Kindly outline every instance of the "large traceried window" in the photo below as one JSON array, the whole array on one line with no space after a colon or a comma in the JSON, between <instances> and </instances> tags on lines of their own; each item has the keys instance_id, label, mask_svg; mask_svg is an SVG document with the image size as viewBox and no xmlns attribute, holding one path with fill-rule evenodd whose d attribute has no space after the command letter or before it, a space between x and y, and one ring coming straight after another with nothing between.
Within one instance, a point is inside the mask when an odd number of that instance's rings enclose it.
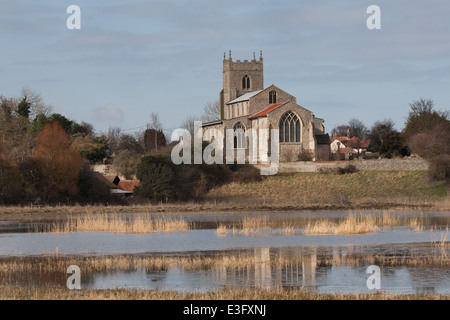
<instances>
[{"instance_id":1,"label":"large traceried window","mask_svg":"<svg viewBox=\"0 0 450 320\"><path fill-rule=\"evenodd\" d=\"M277 102L276 91L273 90L269 92L269 104L275 104Z\"/></svg>"},{"instance_id":2,"label":"large traceried window","mask_svg":"<svg viewBox=\"0 0 450 320\"><path fill-rule=\"evenodd\" d=\"M235 124L233 128L234 132L234 148L244 149L246 147L245 140L245 126L240 122L239 122Z\"/></svg>"},{"instance_id":3,"label":"large traceried window","mask_svg":"<svg viewBox=\"0 0 450 320\"><path fill-rule=\"evenodd\" d=\"M245 75L242 80L242 88L245 89L250 89L250 77L247 75Z\"/></svg>"},{"instance_id":4,"label":"large traceried window","mask_svg":"<svg viewBox=\"0 0 450 320\"><path fill-rule=\"evenodd\" d=\"M300 120L296 114L288 110L281 118L279 124L279 139L280 143L293 143L300 142L301 136L301 125Z\"/></svg>"}]
</instances>

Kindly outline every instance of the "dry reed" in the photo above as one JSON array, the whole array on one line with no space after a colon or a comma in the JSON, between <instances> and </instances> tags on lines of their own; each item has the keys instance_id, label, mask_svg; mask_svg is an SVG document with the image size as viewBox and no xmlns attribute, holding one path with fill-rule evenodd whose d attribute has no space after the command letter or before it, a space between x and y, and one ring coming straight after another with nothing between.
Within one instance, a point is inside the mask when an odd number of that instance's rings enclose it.
<instances>
[{"instance_id":1,"label":"dry reed","mask_svg":"<svg viewBox=\"0 0 450 320\"><path fill-rule=\"evenodd\" d=\"M55 223L45 232L56 232L60 233L75 232L91 232L95 231L100 232L140 233L167 232L182 230L188 230L190 227L188 222L180 218L164 217L152 218L148 216L134 216L129 218L118 215L87 214L76 216L71 215L65 223Z\"/></svg>"},{"instance_id":2,"label":"dry reed","mask_svg":"<svg viewBox=\"0 0 450 320\"><path fill-rule=\"evenodd\" d=\"M354 214L350 213L347 217L338 223L334 223L327 219L323 219L319 220L312 225L310 221L304 230L304 234L310 235L319 234L360 234L365 233L376 232L380 230L376 223L376 218L370 215L364 216L355 216Z\"/></svg>"},{"instance_id":3,"label":"dry reed","mask_svg":"<svg viewBox=\"0 0 450 320\"><path fill-rule=\"evenodd\" d=\"M84 289L74 292L65 288L34 288L0 287L0 299L3 300L450 300L450 295L434 294L422 294L400 295L390 294L383 292L379 292L364 294L356 292L352 294L335 293L331 294L323 294L311 292L304 289L293 289L287 290L277 287L269 289L256 289L248 288L226 289L216 291L204 292L184 292L153 290L141 290L135 289L131 290L123 289L99 290L90 290Z\"/></svg>"},{"instance_id":4,"label":"dry reed","mask_svg":"<svg viewBox=\"0 0 450 320\"><path fill-rule=\"evenodd\" d=\"M262 218L256 217L257 218L244 217L244 219L236 225L228 226L222 223L219 224L216 230L216 235L238 235L242 236L255 235L261 230L273 228L270 232L272 234L279 234L290 235L295 234L296 231L295 226L284 221L281 228L274 228L270 221L266 218Z\"/></svg>"}]
</instances>

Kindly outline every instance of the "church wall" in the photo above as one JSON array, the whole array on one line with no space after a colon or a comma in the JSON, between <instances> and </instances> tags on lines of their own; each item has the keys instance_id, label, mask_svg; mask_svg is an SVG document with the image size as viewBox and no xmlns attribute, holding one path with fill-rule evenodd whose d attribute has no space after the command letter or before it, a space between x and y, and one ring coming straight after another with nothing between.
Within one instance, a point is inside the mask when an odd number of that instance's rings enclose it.
<instances>
[{"instance_id":1,"label":"church wall","mask_svg":"<svg viewBox=\"0 0 450 320\"><path fill-rule=\"evenodd\" d=\"M273 90L276 91L277 102L285 102L290 100L295 99L293 96L280 89L273 85L272 85L260 93L250 98L249 103L250 104L249 109L250 109L249 114L254 114L264 109L270 105L269 100L269 92Z\"/></svg>"},{"instance_id":2,"label":"church wall","mask_svg":"<svg viewBox=\"0 0 450 320\"><path fill-rule=\"evenodd\" d=\"M229 120L238 117L244 116L248 116L249 114L249 102L247 101L242 101L244 102L239 102L229 105L225 105L225 109L224 107L225 113L225 119Z\"/></svg>"},{"instance_id":3,"label":"church wall","mask_svg":"<svg viewBox=\"0 0 450 320\"><path fill-rule=\"evenodd\" d=\"M320 118L314 118L314 126L317 131L323 133L325 133L324 120Z\"/></svg>"},{"instance_id":4,"label":"church wall","mask_svg":"<svg viewBox=\"0 0 450 320\"><path fill-rule=\"evenodd\" d=\"M315 141L313 133L313 116L312 112L302 107L292 101L274 110L268 114L268 125L271 124L274 129L279 127L279 121L283 114L288 111L292 111L300 117L302 125L301 138L301 143L280 143L280 161L296 161L299 155L306 153L311 155L314 160L315 156Z\"/></svg>"}]
</instances>

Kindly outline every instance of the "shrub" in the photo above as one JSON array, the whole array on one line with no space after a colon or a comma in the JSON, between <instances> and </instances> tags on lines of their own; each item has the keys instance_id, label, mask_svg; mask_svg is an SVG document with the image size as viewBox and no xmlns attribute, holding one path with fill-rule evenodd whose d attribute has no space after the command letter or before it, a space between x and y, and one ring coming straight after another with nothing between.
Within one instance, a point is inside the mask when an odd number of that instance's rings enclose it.
<instances>
[{"instance_id":1,"label":"shrub","mask_svg":"<svg viewBox=\"0 0 450 320\"><path fill-rule=\"evenodd\" d=\"M18 168L8 161L4 159L0 158L0 204L15 204L20 202L23 198L24 187Z\"/></svg>"},{"instance_id":2,"label":"shrub","mask_svg":"<svg viewBox=\"0 0 450 320\"><path fill-rule=\"evenodd\" d=\"M329 167L319 168L318 172L320 173L327 174L349 174L353 173L358 172L356 166L350 164L343 167Z\"/></svg>"},{"instance_id":3,"label":"shrub","mask_svg":"<svg viewBox=\"0 0 450 320\"><path fill-rule=\"evenodd\" d=\"M358 172L356 166L352 165L348 165L344 167L339 167L337 171L338 174L349 174L353 173Z\"/></svg>"},{"instance_id":4,"label":"shrub","mask_svg":"<svg viewBox=\"0 0 450 320\"><path fill-rule=\"evenodd\" d=\"M441 155L441 156L434 158L429 161L429 167L428 176L431 181L444 181L449 187L450 185L450 155Z\"/></svg>"},{"instance_id":5,"label":"shrub","mask_svg":"<svg viewBox=\"0 0 450 320\"><path fill-rule=\"evenodd\" d=\"M79 194L79 201L91 204L98 203L103 203L105 204L111 202L113 199L110 192L108 186L103 183L96 178L88 163L84 162L82 167L80 173L78 184Z\"/></svg>"},{"instance_id":6,"label":"shrub","mask_svg":"<svg viewBox=\"0 0 450 320\"><path fill-rule=\"evenodd\" d=\"M243 165L238 165L237 169L232 173L232 180L233 182L242 183L247 183L260 181L262 180L262 176L260 170L254 166L250 164L247 164Z\"/></svg>"},{"instance_id":7,"label":"shrub","mask_svg":"<svg viewBox=\"0 0 450 320\"><path fill-rule=\"evenodd\" d=\"M187 200L194 198L201 197L213 187L230 181L231 171L227 165L185 164L175 165L171 160L170 156L158 155L153 156L149 155L142 158L140 163L137 167L137 177L140 181L140 186L136 188L136 195L156 201Z\"/></svg>"},{"instance_id":8,"label":"shrub","mask_svg":"<svg viewBox=\"0 0 450 320\"><path fill-rule=\"evenodd\" d=\"M449 170L450 172L450 139L448 138L450 135L450 120L445 123L437 123L432 129L416 134L409 139L409 143L411 147L411 150L428 161L429 164L428 175L431 181L444 181L450 186Z\"/></svg>"},{"instance_id":9,"label":"shrub","mask_svg":"<svg viewBox=\"0 0 450 320\"><path fill-rule=\"evenodd\" d=\"M297 159L299 161L312 161L313 159L313 154L311 152L305 151L303 151L298 154Z\"/></svg>"}]
</instances>

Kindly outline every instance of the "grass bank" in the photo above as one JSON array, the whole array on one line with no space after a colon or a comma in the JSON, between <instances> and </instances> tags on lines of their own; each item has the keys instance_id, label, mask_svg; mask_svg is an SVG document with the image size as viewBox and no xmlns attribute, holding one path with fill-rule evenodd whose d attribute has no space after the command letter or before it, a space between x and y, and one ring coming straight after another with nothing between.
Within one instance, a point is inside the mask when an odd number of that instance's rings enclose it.
<instances>
[{"instance_id":1,"label":"grass bank","mask_svg":"<svg viewBox=\"0 0 450 320\"><path fill-rule=\"evenodd\" d=\"M258 182L242 183L233 182L213 189L203 199L177 203L139 203L131 201L129 205L115 206L96 205L90 206L71 205L67 206L50 206L40 207L32 206L0 207L0 220L21 220L56 219L74 214L152 213L157 214L163 213L218 212L306 211L323 210L382 210L386 209L405 210L440 211L450 211L450 199L447 188L442 184L429 184L426 171L362 171L343 175L328 173L300 173L269 176Z\"/></svg>"},{"instance_id":2,"label":"grass bank","mask_svg":"<svg viewBox=\"0 0 450 320\"><path fill-rule=\"evenodd\" d=\"M444 184L429 184L426 171L362 171L343 175L329 173L298 173L286 175L269 176L261 181L247 184L230 183L211 190L208 195L208 200L225 201L231 201L235 203L250 204L288 204L299 205L324 204L334 205L365 204L395 204L412 205L422 203L449 202L446 188Z\"/></svg>"}]
</instances>

